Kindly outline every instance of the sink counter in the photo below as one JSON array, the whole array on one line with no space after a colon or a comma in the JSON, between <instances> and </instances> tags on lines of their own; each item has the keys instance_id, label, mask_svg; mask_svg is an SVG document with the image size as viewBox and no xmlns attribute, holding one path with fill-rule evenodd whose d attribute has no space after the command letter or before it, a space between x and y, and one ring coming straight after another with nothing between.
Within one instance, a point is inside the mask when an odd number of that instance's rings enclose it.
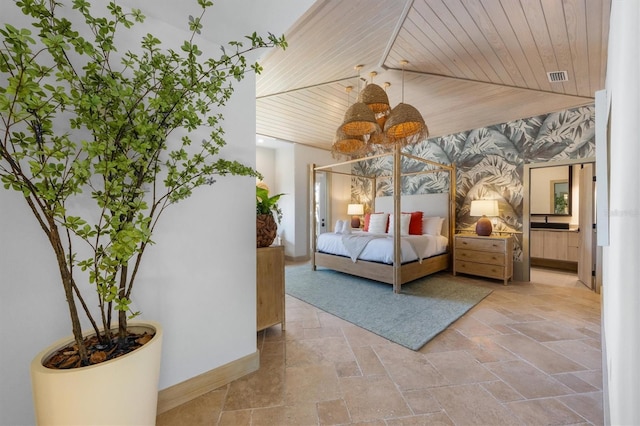
<instances>
[{"instance_id":1,"label":"sink counter","mask_svg":"<svg viewBox=\"0 0 640 426\"><path fill-rule=\"evenodd\" d=\"M579 227L575 226L571 226L573 227L561 229L557 228L532 227L530 228L531 232L537 231L541 231L562 232L579 232Z\"/></svg>"},{"instance_id":2,"label":"sink counter","mask_svg":"<svg viewBox=\"0 0 640 426\"><path fill-rule=\"evenodd\" d=\"M553 222L535 222L531 221L530 224L530 230L541 230L564 231L568 231L575 232L579 230L579 226L574 224L567 223Z\"/></svg>"}]
</instances>

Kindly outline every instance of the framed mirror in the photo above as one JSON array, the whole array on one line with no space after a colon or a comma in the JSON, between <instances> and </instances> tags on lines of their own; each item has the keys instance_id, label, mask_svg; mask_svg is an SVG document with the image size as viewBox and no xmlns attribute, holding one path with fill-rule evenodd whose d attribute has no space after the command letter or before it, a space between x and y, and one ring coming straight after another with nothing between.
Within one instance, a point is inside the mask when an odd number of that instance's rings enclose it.
<instances>
[{"instance_id":1,"label":"framed mirror","mask_svg":"<svg viewBox=\"0 0 640 426\"><path fill-rule=\"evenodd\" d=\"M558 166L535 168L530 169L531 179L530 214L535 215L564 216L571 216L571 204L572 196L571 192L572 184L572 165L567 165L563 166Z\"/></svg>"}]
</instances>

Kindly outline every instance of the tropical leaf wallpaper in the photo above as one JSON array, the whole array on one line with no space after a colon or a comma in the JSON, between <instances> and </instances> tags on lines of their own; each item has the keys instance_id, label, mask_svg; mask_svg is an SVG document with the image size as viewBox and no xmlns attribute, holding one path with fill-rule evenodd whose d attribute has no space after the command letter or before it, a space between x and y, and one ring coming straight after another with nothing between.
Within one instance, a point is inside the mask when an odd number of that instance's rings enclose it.
<instances>
[{"instance_id":1,"label":"tropical leaf wallpaper","mask_svg":"<svg viewBox=\"0 0 640 426\"><path fill-rule=\"evenodd\" d=\"M515 237L515 247L514 260L522 260L522 243L523 173L525 164L531 163L595 157L595 105L581 107L519 120L441 137L430 138L420 143L403 148L403 153L445 164L456 164L456 228L460 230L472 227L477 219L469 216L470 200L483 198L498 199L500 212L494 231L513 232ZM392 155L354 163L352 173L362 176L376 176L376 196L393 194L393 181L380 177L392 175ZM449 173L434 172L403 177L401 182L402 194L440 193L449 191ZM372 179L353 177L352 182L352 201L370 205L372 190ZM402 163L402 174L433 169L433 167L405 157Z\"/></svg>"}]
</instances>

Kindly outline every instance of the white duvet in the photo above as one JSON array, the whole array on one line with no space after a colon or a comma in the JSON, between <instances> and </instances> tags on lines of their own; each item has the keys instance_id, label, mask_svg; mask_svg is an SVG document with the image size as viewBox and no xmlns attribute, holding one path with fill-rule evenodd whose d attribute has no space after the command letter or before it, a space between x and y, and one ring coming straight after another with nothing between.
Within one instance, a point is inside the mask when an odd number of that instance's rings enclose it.
<instances>
[{"instance_id":1,"label":"white duvet","mask_svg":"<svg viewBox=\"0 0 640 426\"><path fill-rule=\"evenodd\" d=\"M317 237L317 251L351 258L354 262L358 259L393 264L394 259L393 246L393 235L385 234L374 234L367 232L354 232L350 234L322 233ZM445 253L447 249L448 239L442 235L436 236L425 234L403 236L401 240L401 262L405 263L424 259L438 254Z\"/></svg>"}]
</instances>

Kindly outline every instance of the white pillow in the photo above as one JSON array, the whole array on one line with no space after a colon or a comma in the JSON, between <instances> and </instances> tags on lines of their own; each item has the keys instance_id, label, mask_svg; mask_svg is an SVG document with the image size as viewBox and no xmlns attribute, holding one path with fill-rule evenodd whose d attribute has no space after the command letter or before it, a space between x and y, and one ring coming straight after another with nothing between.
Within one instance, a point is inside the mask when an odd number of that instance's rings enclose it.
<instances>
[{"instance_id":1,"label":"white pillow","mask_svg":"<svg viewBox=\"0 0 640 426\"><path fill-rule=\"evenodd\" d=\"M370 215L370 220L369 225L368 232L373 233L386 233L389 214L387 213L380 214L374 214Z\"/></svg>"},{"instance_id":2,"label":"white pillow","mask_svg":"<svg viewBox=\"0 0 640 426\"><path fill-rule=\"evenodd\" d=\"M438 217L423 217L423 234L427 234L437 236L441 235L443 222L444 222L444 218Z\"/></svg>"},{"instance_id":3,"label":"white pillow","mask_svg":"<svg viewBox=\"0 0 640 426\"><path fill-rule=\"evenodd\" d=\"M342 234L351 234L352 232L352 230L351 225L349 220L345 220L344 219L343 224Z\"/></svg>"},{"instance_id":4,"label":"white pillow","mask_svg":"<svg viewBox=\"0 0 640 426\"><path fill-rule=\"evenodd\" d=\"M334 229L334 233L339 234L343 233L344 231L345 226L344 226L346 221L341 220L337 220Z\"/></svg>"},{"instance_id":5,"label":"white pillow","mask_svg":"<svg viewBox=\"0 0 640 426\"><path fill-rule=\"evenodd\" d=\"M402 237L403 236L409 235L409 229L411 217L411 213L401 213L400 233ZM389 220L388 233L393 234L395 229L394 220L394 215L390 213Z\"/></svg>"}]
</instances>

